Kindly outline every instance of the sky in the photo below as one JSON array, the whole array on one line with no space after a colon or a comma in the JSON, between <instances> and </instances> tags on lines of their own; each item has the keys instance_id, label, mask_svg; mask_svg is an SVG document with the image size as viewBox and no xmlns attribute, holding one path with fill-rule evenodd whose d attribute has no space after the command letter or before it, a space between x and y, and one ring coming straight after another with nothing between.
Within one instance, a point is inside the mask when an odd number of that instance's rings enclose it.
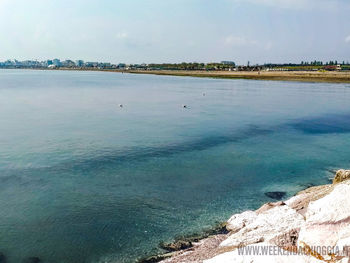
<instances>
[{"instance_id":1,"label":"sky","mask_svg":"<svg viewBox=\"0 0 350 263\"><path fill-rule=\"evenodd\" d=\"M343 61L350 60L350 0L0 0L0 61L8 59L28 60L65 59L119 63L158 63L234 61L239 64L272 63L278 63L320 60L325 61L334 60Z\"/></svg>"}]
</instances>

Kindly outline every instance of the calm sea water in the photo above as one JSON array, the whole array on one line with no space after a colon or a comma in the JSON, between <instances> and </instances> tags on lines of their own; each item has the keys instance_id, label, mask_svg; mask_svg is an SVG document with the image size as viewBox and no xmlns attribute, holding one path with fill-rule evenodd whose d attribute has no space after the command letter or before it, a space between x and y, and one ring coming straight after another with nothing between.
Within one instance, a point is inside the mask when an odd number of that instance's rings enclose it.
<instances>
[{"instance_id":1,"label":"calm sea water","mask_svg":"<svg viewBox=\"0 0 350 263\"><path fill-rule=\"evenodd\" d=\"M157 245L162 241L172 241L175 236L199 232L227 219L231 214L248 209L253 209L270 200L264 193L268 191L285 191L289 197L311 183L320 184L327 183L333 169L350 167L350 84L337 84L207 79L91 72L1 70L0 75L0 252L7 256L9 263L17 263L28 257L39 257L43 262L62 263L134 262L137 258L160 252Z\"/></svg>"}]
</instances>

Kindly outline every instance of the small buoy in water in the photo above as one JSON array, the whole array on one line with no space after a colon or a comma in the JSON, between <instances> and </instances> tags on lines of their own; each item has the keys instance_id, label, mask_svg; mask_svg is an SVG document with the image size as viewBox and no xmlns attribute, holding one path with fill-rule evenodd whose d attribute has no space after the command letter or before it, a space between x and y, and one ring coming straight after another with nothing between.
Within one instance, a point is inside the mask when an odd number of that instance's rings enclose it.
<instances>
[{"instance_id":1,"label":"small buoy in water","mask_svg":"<svg viewBox=\"0 0 350 263\"><path fill-rule=\"evenodd\" d=\"M123 108L123 104L119 104L119 107L122 108Z\"/></svg>"},{"instance_id":2,"label":"small buoy in water","mask_svg":"<svg viewBox=\"0 0 350 263\"><path fill-rule=\"evenodd\" d=\"M203 96L206 96L205 92L204 94L203 92Z\"/></svg>"},{"instance_id":3,"label":"small buoy in water","mask_svg":"<svg viewBox=\"0 0 350 263\"><path fill-rule=\"evenodd\" d=\"M187 108L187 105L182 105L183 108Z\"/></svg>"}]
</instances>

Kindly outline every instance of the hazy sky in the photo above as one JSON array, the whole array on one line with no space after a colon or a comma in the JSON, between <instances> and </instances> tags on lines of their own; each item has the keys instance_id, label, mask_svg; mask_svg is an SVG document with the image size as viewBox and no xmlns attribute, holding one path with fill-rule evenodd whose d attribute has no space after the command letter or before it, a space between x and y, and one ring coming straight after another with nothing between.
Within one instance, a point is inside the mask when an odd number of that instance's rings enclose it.
<instances>
[{"instance_id":1,"label":"hazy sky","mask_svg":"<svg viewBox=\"0 0 350 263\"><path fill-rule=\"evenodd\" d=\"M49 58L71 59L75 60L135 63L196 61L203 62L230 60L245 64L248 60L252 63L275 62L299 62L303 60L350 60L350 0L0 0L0 60L11 59L36 59L43 60Z\"/></svg>"}]
</instances>

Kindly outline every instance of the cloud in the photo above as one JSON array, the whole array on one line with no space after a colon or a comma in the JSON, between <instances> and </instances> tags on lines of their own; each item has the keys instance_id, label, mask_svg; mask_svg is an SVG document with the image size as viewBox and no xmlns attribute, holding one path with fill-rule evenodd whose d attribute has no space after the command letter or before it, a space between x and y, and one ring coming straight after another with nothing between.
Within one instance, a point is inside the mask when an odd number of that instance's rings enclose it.
<instances>
[{"instance_id":1,"label":"cloud","mask_svg":"<svg viewBox=\"0 0 350 263\"><path fill-rule=\"evenodd\" d=\"M346 37L345 40L346 43L350 43L350 35Z\"/></svg>"},{"instance_id":2,"label":"cloud","mask_svg":"<svg viewBox=\"0 0 350 263\"><path fill-rule=\"evenodd\" d=\"M256 41L247 39L247 38L239 36L235 36L231 35L229 36L227 36L224 40L224 44L228 46L248 46L255 45L256 43Z\"/></svg>"}]
</instances>

